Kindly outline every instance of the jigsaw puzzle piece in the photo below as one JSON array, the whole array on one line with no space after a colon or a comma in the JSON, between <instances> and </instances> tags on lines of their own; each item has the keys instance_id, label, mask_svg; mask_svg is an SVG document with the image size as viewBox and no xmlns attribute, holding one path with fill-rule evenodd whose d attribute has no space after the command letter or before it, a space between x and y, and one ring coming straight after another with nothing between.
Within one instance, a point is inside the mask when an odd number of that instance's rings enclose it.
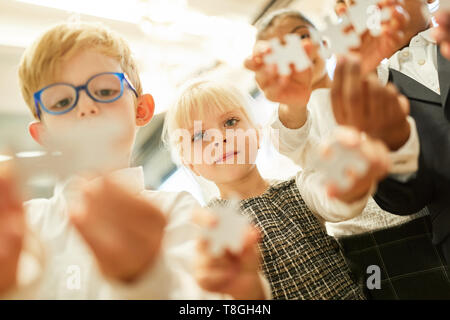
<instances>
[{"instance_id":1,"label":"jigsaw puzzle piece","mask_svg":"<svg viewBox=\"0 0 450 320\"><path fill-rule=\"evenodd\" d=\"M286 76L292 74L291 65L294 66L296 71L300 72L307 69L311 66L311 62L303 47L300 36L293 34L289 34L284 37L286 43L282 44L278 38L270 39L271 52L269 54L265 55L263 59L265 64L272 65L276 65L280 75Z\"/></svg>"},{"instance_id":2,"label":"jigsaw puzzle piece","mask_svg":"<svg viewBox=\"0 0 450 320\"><path fill-rule=\"evenodd\" d=\"M335 183L340 190L343 191L347 190L351 185L351 180L347 174L347 170L351 169L361 176L367 172L368 168L368 163L362 156L359 151L345 146L337 142L333 142L330 147L330 157L326 159L318 158L319 169L324 172L325 176L323 183L330 182Z\"/></svg>"},{"instance_id":3,"label":"jigsaw puzzle piece","mask_svg":"<svg viewBox=\"0 0 450 320\"><path fill-rule=\"evenodd\" d=\"M216 214L218 221L214 228L203 229L203 237L209 241L209 247L212 254L217 257L224 253L225 249L228 249L233 252L238 252L242 249L244 242L246 230L247 230L250 224L247 218L238 212L238 202L236 201L230 205L214 207L210 209Z\"/></svg>"},{"instance_id":4,"label":"jigsaw puzzle piece","mask_svg":"<svg viewBox=\"0 0 450 320\"><path fill-rule=\"evenodd\" d=\"M346 54L351 48L355 48L359 47L361 43L360 38L354 31L344 32L345 28L349 25L346 21L336 24L332 22L329 16L325 17L326 28L320 31L321 36L325 39L328 44L329 51L335 54Z\"/></svg>"},{"instance_id":5,"label":"jigsaw puzzle piece","mask_svg":"<svg viewBox=\"0 0 450 320\"><path fill-rule=\"evenodd\" d=\"M372 24L375 20L382 20L379 14L379 10L376 10L377 6L378 0L356 0L352 5L347 8L347 14L354 28L356 33L359 35L363 34L368 28L368 23L370 20Z\"/></svg>"},{"instance_id":6,"label":"jigsaw puzzle piece","mask_svg":"<svg viewBox=\"0 0 450 320\"><path fill-rule=\"evenodd\" d=\"M384 22L389 21L389 20L392 16L391 10L388 8L384 8L380 10L377 6L372 6L368 8L368 10L369 16L367 22L367 27L371 35L375 37L380 35L382 30L382 22Z\"/></svg>"}]
</instances>

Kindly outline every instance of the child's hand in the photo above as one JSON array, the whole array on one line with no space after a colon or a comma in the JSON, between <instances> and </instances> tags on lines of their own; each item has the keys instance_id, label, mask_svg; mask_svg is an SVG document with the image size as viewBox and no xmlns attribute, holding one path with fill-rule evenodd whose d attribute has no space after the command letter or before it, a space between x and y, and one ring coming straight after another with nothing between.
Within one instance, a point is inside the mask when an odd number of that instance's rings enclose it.
<instances>
[{"instance_id":1,"label":"child's hand","mask_svg":"<svg viewBox=\"0 0 450 320\"><path fill-rule=\"evenodd\" d=\"M257 245L260 240L260 232L254 227L250 227L246 233L245 240L242 251L238 253L234 253L227 249L223 255L219 257L213 256L208 249L208 240L200 239L197 246L197 256L195 266L195 277L200 287L208 291L232 295L236 299L252 299L256 300L265 299L261 278L258 274L260 262L260 254ZM198 224L204 227L212 227L216 222L214 218L207 210L199 209L194 213L194 221Z\"/></svg>"},{"instance_id":2,"label":"child's hand","mask_svg":"<svg viewBox=\"0 0 450 320\"><path fill-rule=\"evenodd\" d=\"M13 175L10 169L0 167L0 295L13 288L16 284L18 264L20 255L22 248L25 229L25 224L24 211L22 205L22 201L16 190Z\"/></svg>"},{"instance_id":3,"label":"child's hand","mask_svg":"<svg viewBox=\"0 0 450 320\"><path fill-rule=\"evenodd\" d=\"M247 69L255 72L255 79L259 87L264 93L266 98L271 101L293 106L298 106L305 107L308 101L312 90L312 68L298 73L292 65L292 74L288 76L279 76L276 65L264 65L264 56L271 52L267 41L259 41L255 46L254 54L245 60L244 64ZM304 40L302 43L305 50L308 54L311 51L312 43L306 43L306 45Z\"/></svg>"},{"instance_id":4,"label":"child's hand","mask_svg":"<svg viewBox=\"0 0 450 320\"><path fill-rule=\"evenodd\" d=\"M160 249L166 223L166 219L164 215L158 208L139 196L131 194L106 178L99 185L89 186L84 191L84 209L80 212L71 212L71 219L74 224L92 250L96 257L101 271L107 276L124 281L132 281L151 267L157 259Z\"/></svg>"},{"instance_id":5,"label":"child's hand","mask_svg":"<svg viewBox=\"0 0 450 320\"><path fill-rule=\"evenodd\" d=\"M345 190L340 190L334 182L326 182L327 193L329 197L338 199L347 203L351 203L360 200L370 192L371 188L388 174L390 166L390 160L387 148L381 141L373 139L363 134L352 128L346 127L339 127L334 138L336 142L346 147L359 152L363 159L365 159L368 165L368 169L364 175L359 175L356 171L349 168L347 172L348 176L351 181L351 187ZM322 151L322 157L326 158L328 152L330 152L329 145L325 145Z\"/></svg>"},{"instance_id":6,"label":"child's hand","mask_svg":"<svg viewBox=\"0 0 450 320\"><path fill-rule=\"evenodd\" d=\"M359 58L349 57L340 57L335 73L331 94L332 105L335 118L338 124L346 126L354 127L361 131L365 132L374 138L379 139L385 143L391 151L396 150L403 146L408 139L410 134L410 128L407 118L409 111L409 102L406 97L400 94L394 85L390 84L383 86L375 76L371 74L367 77L362 76Z\"/></svg>"},{"instance_id":7,"label":"child's hand","mask_svg":"<svg viewBox=\"0 0 450 320\"><path fill-rule=\"evenodd\" d=\"M439 25L433 31L433 35L436 40L440 45L441 52L443 56L450 60L450 11L445 11L443 12L438 12L436 15L436 21Z\"/></svg>"}]
</instances>

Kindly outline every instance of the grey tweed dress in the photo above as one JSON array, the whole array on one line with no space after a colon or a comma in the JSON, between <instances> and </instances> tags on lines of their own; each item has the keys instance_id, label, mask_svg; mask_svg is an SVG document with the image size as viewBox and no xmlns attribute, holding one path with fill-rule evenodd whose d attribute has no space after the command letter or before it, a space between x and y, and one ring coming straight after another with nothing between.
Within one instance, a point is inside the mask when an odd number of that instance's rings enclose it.
<instances>
[{"instance_id":1,"label":"grey tweed dress","mask_svg":"<svg viewBox=\"0 0 450 320\"><path fill-rule=\"evenodd\" d=\"M299 192L295 179L291 179L271 186L265 193L259 196L240 201L241 212L249 218L262 232L262 241L259 246L262 256L262 270L271 284L273 299L296 299L319 300L338 299L365 299L364 295L354 281L336 240L327 234L320 222L307 206ZM220 199L214 199L209 203L208 207L229 205L229 201Z\"/></svg>"}]
</instances>

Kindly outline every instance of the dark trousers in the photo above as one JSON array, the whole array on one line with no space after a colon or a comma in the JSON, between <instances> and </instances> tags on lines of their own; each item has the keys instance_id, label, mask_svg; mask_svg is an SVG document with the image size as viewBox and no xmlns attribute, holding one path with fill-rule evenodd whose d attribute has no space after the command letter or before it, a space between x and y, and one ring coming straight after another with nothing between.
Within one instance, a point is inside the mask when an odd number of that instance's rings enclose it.
<instances>
[{"instance_id":1,"label":"dark trousers","mask_svg":"<svg viewBox=\"0 0 450 320\"><path fill-rule=\"evenodd\" d=\"M361 287L368 299L450 299L450 267L446 264L441 248L432 244L431 223L429 216L425 216L396 227L348 237L342 237L339 241L348 264L356 279L355 280ZM372 265L379 266L381 289L369 288L366 280L372 283L374 272L367 268Z\"/></svg>"}]
</instances>

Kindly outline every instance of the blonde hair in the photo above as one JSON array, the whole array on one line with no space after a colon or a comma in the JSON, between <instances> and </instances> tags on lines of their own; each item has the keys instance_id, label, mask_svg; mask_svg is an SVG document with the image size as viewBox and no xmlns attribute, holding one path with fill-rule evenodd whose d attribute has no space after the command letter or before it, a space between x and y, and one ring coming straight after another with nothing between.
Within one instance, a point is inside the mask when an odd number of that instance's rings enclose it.
<instances>
[{"instance_id":1,"label":"blonde hair","mask_svg":"<svg viewBox=\"0 0 450 320\"><path fill-rule=\"evenodd\" d=\"M174 161L178 162L181 153L179 135L172 134L178 129L187 129L192 128L195 120L201 120L196 118L210 112L226 112L231 110L240 109L252 125L256 125L251 111L252 99L250 96L243 93L232 84L224 80L213 80L205 78L201 79L196 79L188 83L181 88L176 100L169 108L166 113L162 137L164 144L171 150Z\"/></svg>"},{"instance_id":2,"label":"blonde hair","mask_svg":"<svg viewBox=\"0 0 450 320\"><path fill-rule=\"evenodd\" d=\"M41 88L50 84L55 79L58 68L63 60L69 58L81 50L86 49L94 49L107 56L115 59L119 62L123 72L127 74L131 82L137 91L138 95L142 95L142 88L138 73L137 67L132 55L131 51L124 39L101 24L95 23L63 23L54 26L48 30L29 47L26 50L22 57L19 68L19 78L21 91L24 99L36 119L37 119L33 94Z\"/></svg>"}]
</instances>

